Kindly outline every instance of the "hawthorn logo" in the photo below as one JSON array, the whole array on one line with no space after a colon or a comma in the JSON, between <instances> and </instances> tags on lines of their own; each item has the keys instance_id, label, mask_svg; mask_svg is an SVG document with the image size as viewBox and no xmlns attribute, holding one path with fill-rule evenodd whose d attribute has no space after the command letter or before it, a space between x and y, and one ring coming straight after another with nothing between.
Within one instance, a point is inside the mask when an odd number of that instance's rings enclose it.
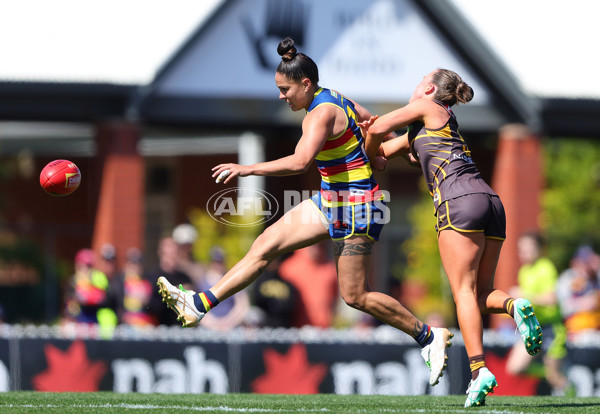
<instances>
[{"instance_id":1,"label":"hawthorn logo","mask_svg":"<svg viewBox=\"0 0 600 414\"><path fill-rule=\"evenodd\" d=\"M234 187L229 189L222 190L214 194L207 202L206 209L209 215L215 220L223 224L238 227L249 227L263 224L275 217L279 209L278 201L269 193L263 190L258 189Z\"/></svg>"}]
</instances>

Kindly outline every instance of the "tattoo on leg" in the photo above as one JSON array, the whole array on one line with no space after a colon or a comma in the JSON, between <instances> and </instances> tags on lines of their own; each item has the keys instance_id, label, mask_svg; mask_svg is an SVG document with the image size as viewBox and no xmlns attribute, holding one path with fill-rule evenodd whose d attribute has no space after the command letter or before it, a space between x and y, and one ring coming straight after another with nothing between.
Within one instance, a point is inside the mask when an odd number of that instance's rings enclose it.
<instances>
[{"instance_id":1,"label":"tattoo on leg","mask_svg":"<svg viewBox=\"0 0 600 414\"><path fill-rule=\"evenodd\" d=\"M343 240L339 242L334 242L334 252L335 256L344 256L363 255L367 255L371 254L374 243L370 242L350 244L345 243Z\"/></svg>"},{"instance_id":2,"label":"tattoo on leg","mask_svg":"<svg viewBox=\"0 0 600 414\"><path fill-rule=\"evenodd\" d=\"M344 242L333 242L333 248L335 257L336 256L340 256L344 246Z\"/></svg>"},{"instance_id":3,"label":"tattoo on leg","mask_svg":"<svg viewBox=\"0 0 600 414\"><path fill-rule=\"evenodd\" d=\"M423 328L423 323L420 321L416 321L414 325L413 330L412 336L415 337L420 333Z\"/></svg>"}]
</instances>

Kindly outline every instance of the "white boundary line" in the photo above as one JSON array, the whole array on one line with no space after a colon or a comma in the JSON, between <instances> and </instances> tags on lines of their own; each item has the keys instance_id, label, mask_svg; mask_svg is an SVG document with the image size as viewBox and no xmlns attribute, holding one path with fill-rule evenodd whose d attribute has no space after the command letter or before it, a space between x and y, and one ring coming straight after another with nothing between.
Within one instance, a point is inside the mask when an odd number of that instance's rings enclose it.
<instances>
[{"instance_id":1,"label":"white boundary line","mask_svg":"<svg viewBox=\"0 0 600 414\"><path fill-rule=\"evenodd\" d=\"M194 406L165 406L146 404L126 404L75 405L35 404L0 404L0 408L37 408L37 409L66 407L96 409L109 409L122 408L130 410L172 410L185 411L208 412L238 412L242 413L265 412L281 413L292 412L322 412L324 413L331 412L328 408L314 409L295 409L291 410L281 409L253 408L236 408L224 406L204 406L200 407ZM378 412L393 413L427 413L431 410L421 409L383 409ZM494 414L527 414L522 411L498 410L477 410L477 413ZM447 413L462 413L472 411L472 409L458 409L454 410L443 410ZM352 412L362 412L361 410ZM365 410L364 412L372 412Z\"/></svg>"}]
</instances>

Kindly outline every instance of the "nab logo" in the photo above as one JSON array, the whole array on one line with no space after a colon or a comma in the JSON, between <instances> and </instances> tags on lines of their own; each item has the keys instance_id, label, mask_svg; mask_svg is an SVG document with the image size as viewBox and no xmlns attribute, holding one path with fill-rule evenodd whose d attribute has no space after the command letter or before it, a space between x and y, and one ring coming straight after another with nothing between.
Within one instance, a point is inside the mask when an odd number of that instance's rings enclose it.
<instances>
[{"instance_id":1,"label":"nab logo","mask_svg":"<svg viewBox=\"0 0 600 414\"><path fill-rule=\"evenodd\" d=\"M209 215L215 220L223 224L238 227L249 227L263 224L275 217L279 209L278 201L269 193L260 189L244 188L235 187L235 188L221 190L213 195L207 202L206 209Z\"/></svg>"},{"instance_id":2,"label":"nab logo","mask_svg":"<svg viewBox=\"0 0 600 414\"><path fill-rule=\"evenodd\" d=\"M250 16L245 16L241 21L251 46L254 50L261 67L270 70L275 70L279 62L279 56L275 53L276 48L280 41L289 36L294 40L298 47L304 44L305 31L307 18L307 10L302 0L270 0L266 2L265 13L265 22L259 24L253 22Z\"/></svg>"}]
</instances>

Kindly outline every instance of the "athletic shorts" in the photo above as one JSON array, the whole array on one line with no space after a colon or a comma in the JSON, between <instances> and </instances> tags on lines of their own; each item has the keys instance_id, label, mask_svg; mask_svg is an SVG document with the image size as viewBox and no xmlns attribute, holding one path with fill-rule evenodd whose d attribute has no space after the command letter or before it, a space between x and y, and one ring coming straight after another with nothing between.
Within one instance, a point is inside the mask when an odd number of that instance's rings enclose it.
<instances>
[{"instance_id":1,"label":"athletic shorts","mask_svg":"<svg viewBox=\"0 0 600 414\"><path fill-rule=\"evenodd\" d=\"M311 197L311 200L321 212L324 218L324 223L332 240L342 240L354 236L366 236L373 240L377 241L385 223L389 221L389 210L384 197L377 197L380 199L363 202L341 202L331 201L324 198L323 194L320 192Z\"/></svg>"},{"instance_id":2,"label":"athletic shorts","mask_svg":"<svg viewBox=\"0 0 600 414\"><path fill-rule=\"evenodd\" d=\"M445 201L439 205L436 213L437 219L436 229L438 233L446 229L452 229L461 232L483 232L486 238L505 240L506 236L506 218L504 208L500 199L498 196L484 193L476 193L462 196Z\"/></svg>"}]
</instances>

